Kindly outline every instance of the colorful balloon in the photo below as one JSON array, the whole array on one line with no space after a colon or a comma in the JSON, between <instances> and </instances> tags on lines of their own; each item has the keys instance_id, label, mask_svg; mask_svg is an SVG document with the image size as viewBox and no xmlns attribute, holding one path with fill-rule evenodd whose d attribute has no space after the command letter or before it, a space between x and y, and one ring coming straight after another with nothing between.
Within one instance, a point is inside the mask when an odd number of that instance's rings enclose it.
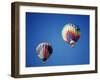
<instances>
[{"instance_id":1,"label":"colorful balloon","mask_svg":"<svg viewBox=\"0 0 100 80\"><path fill-rule=\"evenodd\" d=\"M41 59L44 64L48 58L49 58L53 51L53 50L50 44L46 42L44 42L40 43L36 48L36 51L38 56L40 59L40 61Z\"/></svg>"},{"instance_id":2,"label":"colorful balloon","mask_svg":"<svg viewBox=\"0 0 100 80\"><path fill-rule=\"evenodd\" d=\"M80 36L80 28L77 26L73 24L66 24L63 29L62 32L62 36L64 41L65 41L72 47L74 47L76 42L79 40Z\"/></svg>"}]
</instances>

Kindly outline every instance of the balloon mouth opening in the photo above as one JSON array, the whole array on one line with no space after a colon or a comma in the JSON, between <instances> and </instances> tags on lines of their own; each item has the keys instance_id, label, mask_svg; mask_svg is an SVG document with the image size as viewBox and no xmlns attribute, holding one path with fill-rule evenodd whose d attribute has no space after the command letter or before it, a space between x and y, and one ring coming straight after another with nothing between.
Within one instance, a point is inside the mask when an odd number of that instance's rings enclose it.
<instances>
[{"instance_id":1,"label":"balloon mouth opening","mask_svg":"<svg viewBox=\"0 0 100 80\"><path fill-rule=\"evenodd\" d=\"M70 41L70 46L73 47L75 47L75 41L73 40Z\"/></svg>"},{"instance_id":2,"label":"balloon mouth opening","mask_svg":"<svg viewBox=\"0 0 100 80\"><path fill-rule=\"evenodd\" d=\"M47 58L43 58L42 61L45 65Z\"/></svg>"}]
</instances>

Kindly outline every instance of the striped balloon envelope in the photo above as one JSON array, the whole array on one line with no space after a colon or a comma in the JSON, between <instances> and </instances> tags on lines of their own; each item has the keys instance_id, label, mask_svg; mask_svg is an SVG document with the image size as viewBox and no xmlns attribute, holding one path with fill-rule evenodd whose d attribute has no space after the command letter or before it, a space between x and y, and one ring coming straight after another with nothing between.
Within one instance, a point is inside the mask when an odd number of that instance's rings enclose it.
<instances>
[{"instance_id":1,"label":"striped balloon envelope","mask_svg":"<svg viewBox=\"0 0 100 80\"><path fill-rule=\"evenodd\" d=\"M62 31L62 36L64 41L68 43L71 47L74 47L76 42L79 40L80 36L80 28L74 24L70 24L72 23L64 25L64 27Z\"/></svg>"},{"instance_id":2,"label":"striped balloon envelope","mask_svg":"<svg viewBox=\"0 0 100 80\"><path fill-rule=\"evenodd\" d=\"M39 58L44 64L50 56L52 54L53 50L50 44L46 42L43 42L37 45L39 46L36 47L36 51Z\"/></svg>"}]
</instances>

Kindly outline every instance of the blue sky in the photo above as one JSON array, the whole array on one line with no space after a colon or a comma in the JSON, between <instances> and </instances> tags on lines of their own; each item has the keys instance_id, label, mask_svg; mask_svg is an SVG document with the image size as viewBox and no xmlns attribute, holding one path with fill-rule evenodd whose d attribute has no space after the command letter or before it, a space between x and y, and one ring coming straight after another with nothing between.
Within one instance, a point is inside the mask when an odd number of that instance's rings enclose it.
<instances>
[{"instance_id":1,"label":"blue sky","mask_svg":"<svg viewBox=\"0 0 100 80\"><path fill-rule=\"evenodd\" d=\"M53 66L70 65L76 65L89 64L90 60L89 62L89 25L90 27L89 20L89 15L83 15L61 14L56 14L44 13L40 13L26 12L26 67L47 66ZM81 34L80 38L77 42L74 48L72 48L64 41L62 37L61 32L65 24L69 24L68 23L76 24L80 28L80 32ZM38 57L36 52L36 48L39 43L41 43L42 42L47 42L51 44L53 49L53 53L52 54L48 59L44 65L41 60Z\"/></svg>"}]
</instances>

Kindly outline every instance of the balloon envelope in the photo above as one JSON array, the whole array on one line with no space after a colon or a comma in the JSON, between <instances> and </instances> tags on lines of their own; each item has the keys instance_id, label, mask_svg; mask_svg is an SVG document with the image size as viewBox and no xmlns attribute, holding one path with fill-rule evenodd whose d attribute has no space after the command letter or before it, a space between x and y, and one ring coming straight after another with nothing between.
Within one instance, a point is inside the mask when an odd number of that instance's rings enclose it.
<instances>
[{"instance_id":1,"label":"balloon envelope","mask_svg":"<svg viewBox=\"0 0 100 80\"><path fill-rule=\"evenodd\" d=\"M65 41L72 47L74 47L76 42L77 42L80 37L80 28L77 26L73 24L66 24L63 29L62 32L62 36L64 41Z\"/></svg>"},{"instance_id":2,"label":"balloon envelope","mask_svg":"<svg viewBox=\"0 0 100 80\"><path fill-rule=\"evenodd\" d=\"M46 42L43 42L37 45L39 46L36 47L36 51L38 56L40 59L40 61L41 59L44 64L48 58L49 58L53 51L53 50L50 44Z\"/></svg>"}]
</instances>

